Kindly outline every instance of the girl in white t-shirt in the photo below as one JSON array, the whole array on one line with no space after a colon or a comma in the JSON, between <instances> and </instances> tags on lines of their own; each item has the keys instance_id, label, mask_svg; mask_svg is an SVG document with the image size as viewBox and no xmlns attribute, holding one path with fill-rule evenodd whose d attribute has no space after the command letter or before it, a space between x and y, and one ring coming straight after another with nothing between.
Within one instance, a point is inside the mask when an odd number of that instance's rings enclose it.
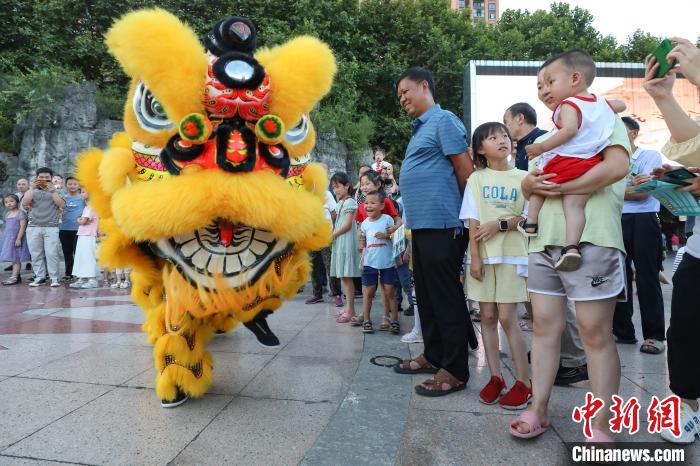
<instances>
[{"instance_id":1,"label":"girl in white t-shirt","mask_svg":"<svg viewBox=\"0 0 700 466\"><path fill-rule=\"evenodd\" d=\"M83 210L82 214L77 220L79 227L77 234L78 238L77 242L73 270L73 274L79 279L70 285L71 288L81 288L85 289L98 288L99 284L97 280L98 268L96 256L98 229L99 218L88 203ZM82 196L85 201L88 201L88 193L84 192Z\"/></svg>"},{"instance_id":2,"label":"girl in white t-shirt","mask_svg":"<svg viewBox=\"0 0 700 466\"><path fill-rule=\"evenodd\" d=\"M528 257L527 252L527 239L517 231L518 222L525 216L526 204L520 185L527 172L513 168L508 163L508 158L511 153L511 138L505 126L499 122L484 123L476 129L472 138L474 161L477 170L469 177L460 214L460 218L469 229L469 247L467 253L469 272L466 279L469 298L480 302L482 337L486 356L491 373L490 382L480 391L480 401L486 404L498 403L504 409L523 409L530 403L532 393L529 378L526 343L517 319L517 303L528 301L526 282ZM499 348L498 326L499 322L506 335L515 365L516 382L505 395L506 383L502 375Z\"/></svg>"}]
</instances>

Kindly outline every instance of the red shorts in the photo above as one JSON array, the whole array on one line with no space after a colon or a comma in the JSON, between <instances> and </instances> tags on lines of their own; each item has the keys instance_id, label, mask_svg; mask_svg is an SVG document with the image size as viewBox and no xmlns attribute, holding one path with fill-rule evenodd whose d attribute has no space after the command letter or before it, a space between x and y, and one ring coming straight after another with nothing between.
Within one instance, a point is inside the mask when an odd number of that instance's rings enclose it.
<instances>
[{"instance_id":1,"label":"red shorts","mask_svg":"<svg viewBox=\"0 0 700 466\"><path fill-rule=\"evenodd\" d=\"M572 180L581 176L603 160L602 154L598 154L588 159L575 158L575 157L556 156L546 164L543 170L543 174L548 174L555 173L556 176L547 180L548 182L560 184Z\"/></svg>"}]
</instances>

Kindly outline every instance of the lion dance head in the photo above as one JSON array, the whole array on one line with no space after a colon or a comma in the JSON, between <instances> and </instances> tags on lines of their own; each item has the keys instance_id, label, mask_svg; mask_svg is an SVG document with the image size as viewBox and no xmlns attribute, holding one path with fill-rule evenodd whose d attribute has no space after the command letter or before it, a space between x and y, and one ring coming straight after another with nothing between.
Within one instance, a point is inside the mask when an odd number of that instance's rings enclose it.
<instances>
[{"instance_id":1,"label":"lion dance head","mask_svg":"<svg viewBox=\"0 0 700 466\"><path fill-rule=\"evenodd\" d=\"M144 328L154 348L157 393L162 400L173 400L183 395L202 396L213 379L211 356L204 347L215 331L228 331L240 322L268 331L264 318L294 294L306 280L310 268L308 251L322 248L330 242L330 227L323 214L327 178L321 167L308 161L316 136L308 113L330 89L336 66L329 47L313 37L301 36L279 46L256 51L256 28L244 17L229 17L217 22L201 43L194 32L167 11L153 9L129 13L115 23L105 37L109 49L132 80L124 108L125 132L113 135L107 150L90 149L79 156L77 174L89 193L104 235L98 259L109 268L132 268L132 297L147 313Z\"/></svg>"}]
</instances>

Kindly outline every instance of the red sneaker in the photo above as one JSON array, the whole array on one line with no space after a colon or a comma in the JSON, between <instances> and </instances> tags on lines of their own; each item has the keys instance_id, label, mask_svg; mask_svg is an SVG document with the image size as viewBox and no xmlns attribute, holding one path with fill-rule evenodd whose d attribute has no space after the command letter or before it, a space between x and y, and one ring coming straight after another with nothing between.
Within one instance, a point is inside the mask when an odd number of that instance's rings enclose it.
<instances>
[{"instance_id":1,"label":"red sneaker","mask_svg":"<svg viewBox=\"0 0 700 466\"><path fill-rule=\"evenodd\" d=\"M500 377L496 376L492 376L490 380L486 386L482 389L479 395L480 400L482 403L490 405L496 403L503 392L506 386L504 380Z\"/></svg>"},{"instance_id":2,"label":"red sneaker","mask_svg":"<svg viewBox=\"0 0 700 466\"><path fill-rule=\"evenodd\" d=\"M500 400L500 406L505 409L516 410L526 408L531 403L532 395L532 389L519 380L518 379L511 388Z\"/></svg>"}]
</instances>

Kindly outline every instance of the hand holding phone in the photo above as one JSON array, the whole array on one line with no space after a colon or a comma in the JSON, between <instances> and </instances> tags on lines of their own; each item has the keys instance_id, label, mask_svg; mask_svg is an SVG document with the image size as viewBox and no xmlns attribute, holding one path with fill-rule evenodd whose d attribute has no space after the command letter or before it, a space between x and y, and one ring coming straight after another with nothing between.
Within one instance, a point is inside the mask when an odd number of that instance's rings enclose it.
<instances>
[{"instance_id":1,"label":"hand holding phone","mask_svg":"<svg viewBox=\"0 0 700 466\"><path fill-rule=\"evenodd\" d=\"M669 63L668 59L668 55L674 47L669 39L664 39L651 54L656 58L656 60L659 65L655 78L660 78L664 77L677 63L677 60L674 59L672 63Z\"/></svg>"},{"instance_id":2,"label":"hand holding phone","mask_svg":"<svg viewBox=\"0 0 700 466\"><path fill-rule=\"evenodd\" d=\"M695 179L696 175L687 169L682 167L667 172L662 176L658 179L661 181L678 185L683 186L689 185L691 183L685 180Z\"/></svg>"}]
</instances>

